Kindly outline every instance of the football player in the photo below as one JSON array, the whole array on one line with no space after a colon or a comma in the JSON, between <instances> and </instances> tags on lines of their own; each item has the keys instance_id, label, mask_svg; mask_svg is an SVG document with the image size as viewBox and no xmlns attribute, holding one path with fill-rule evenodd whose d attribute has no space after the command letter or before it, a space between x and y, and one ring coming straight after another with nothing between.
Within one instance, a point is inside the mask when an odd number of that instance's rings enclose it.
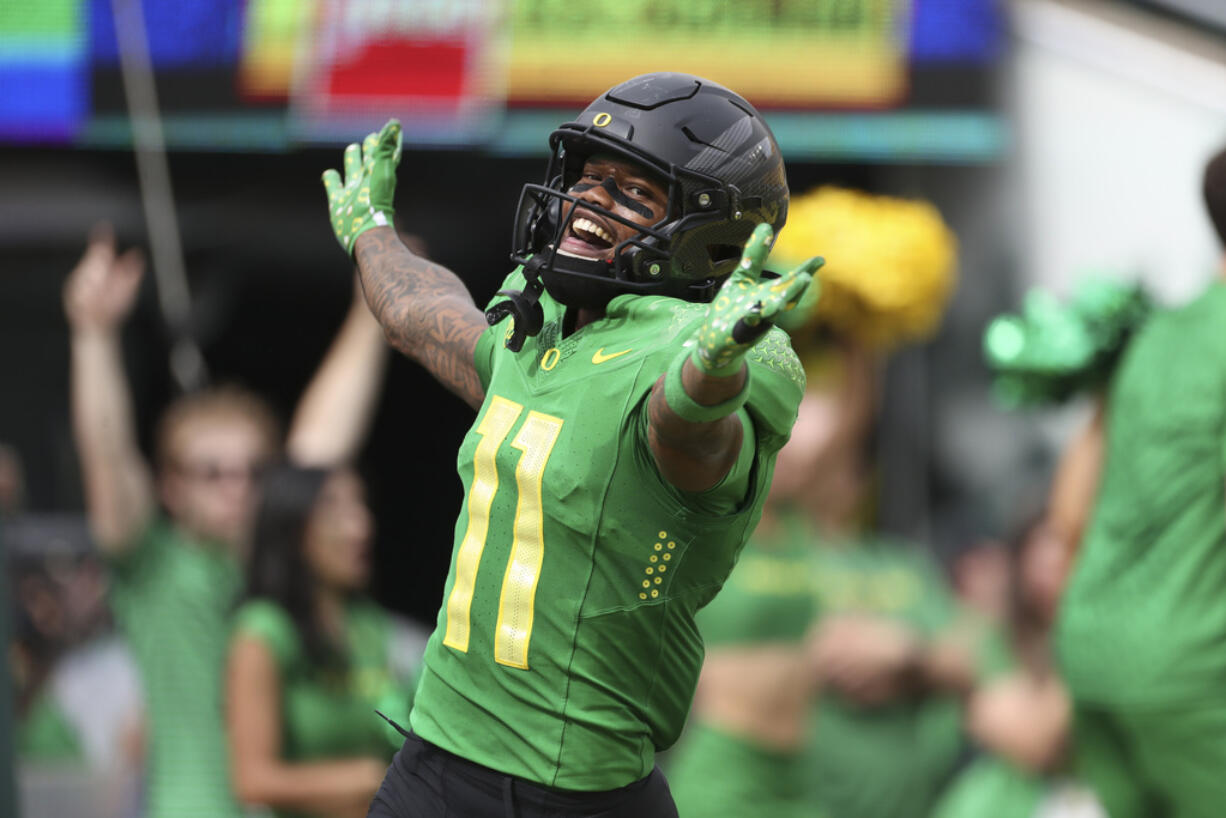
<instances>
[{"instance_id":1,"label":"football player","mask_svg":"<svg viewBox=\"0 0 1226 818\"><path fill-rule=\"evenodd\" d=\"M616 85L551 135L546 183L525 185L516 217L515 270L487 310L478 308L457 276L405 249L390 226L401 131L395 121L345 151L345 175L324 173L334 231L357 263L369 303L392 343L479 411L457 458L465 493L437 626L429 642L408 736L371 807L371 816L534 815L670 816L677 814L654 754L675 741L689 708L704 650L693 615L717 593L760 514L777 452L789 435L803 390L803 372L777 320L795 314L822 259L814 258L778 278L762 275L773 234L784 222L789 197L783 162L771 132L753 106L730 90L692 75L656 72Z\"/></svg>"}]
</instances>

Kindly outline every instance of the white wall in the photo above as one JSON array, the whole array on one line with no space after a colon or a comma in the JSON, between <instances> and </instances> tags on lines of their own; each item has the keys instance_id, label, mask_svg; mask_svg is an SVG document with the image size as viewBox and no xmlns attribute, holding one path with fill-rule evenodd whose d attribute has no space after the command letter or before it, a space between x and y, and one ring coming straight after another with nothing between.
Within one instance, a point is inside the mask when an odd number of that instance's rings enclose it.
<instances>
[{"instance_id":1,"label":"white wall","mask_svg":"<svg viewBox=\"0 0 1226 818\"><path fill-rule=\"evenodd\" d=\"M1054 3L1049 0L1018 0L1013 7L1016 34L1012 107L1016 118L1016 185L1022 199L1021 272L1026 280L1065 292L1080 273L1093 269L1140 273L1162 300L1182 300L1196 293L1220 263L1221 253L1200 202L1200 177L1205 160L1226 142L1226 48L1135 15L1088 3Z\"/></svg>"}]
</instances>

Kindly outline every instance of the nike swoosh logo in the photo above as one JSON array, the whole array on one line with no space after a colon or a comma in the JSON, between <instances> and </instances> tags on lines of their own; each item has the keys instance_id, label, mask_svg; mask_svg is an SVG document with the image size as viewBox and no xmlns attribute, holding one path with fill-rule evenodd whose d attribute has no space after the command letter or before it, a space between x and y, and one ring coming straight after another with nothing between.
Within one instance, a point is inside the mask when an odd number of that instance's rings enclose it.
<instances>
[{"instance_id":1,"label":"nike swoosh logo","mask_svg":"<svg viewBox=\"0 0 1226 818\"><path fill-rule=\"evenodd\" d=\"M604 348L601 348L594 353L592 359L592 364L600 364L629 353L633 351L632 349L628 349L618 352L610 354L604 354Z\"/></svg>"}]
</instances>

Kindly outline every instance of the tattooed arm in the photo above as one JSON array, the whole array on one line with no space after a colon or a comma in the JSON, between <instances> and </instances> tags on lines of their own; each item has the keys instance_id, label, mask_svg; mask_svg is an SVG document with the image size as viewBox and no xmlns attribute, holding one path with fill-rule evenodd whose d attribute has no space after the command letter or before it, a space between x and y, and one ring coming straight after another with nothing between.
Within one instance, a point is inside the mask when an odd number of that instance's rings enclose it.
<instances>
[{"instance_id":1,"label":"tattooed arm","mask_svg":"<svg viewBox=\"0 0 1226 818\"><path fill-rule=\"evenodd\" d=\"M478 338L488 326L482 311L477 307L462 281L448 269L414 254L404 245L391 227L374 227L358 236L354 246L360 278L370 309L382 326L391 345L426 368L438 381L474 408L479 407L485 396L473 362Z\"/></svg>"},{"instance_id":2,"label":"tattooed arm","mask_svg":"<svg viewBox=\"0 0 1226 818\"><path fill-rule=\"evenodd\" d=\"M474 356L477 340L488 324L460 279L449 270L413 253L400 239L392 227L396 169L401 156L402 139L399 121L392 119L379 132L368 135L362 144L349 144L344 153L344 178L335 170L324 171L322 179L328 196L330 221L338 241L356 262L366 301L392 346L423 365L439 382L476 409L485 397L475 367Z\"/></svg>"}]
</instances>

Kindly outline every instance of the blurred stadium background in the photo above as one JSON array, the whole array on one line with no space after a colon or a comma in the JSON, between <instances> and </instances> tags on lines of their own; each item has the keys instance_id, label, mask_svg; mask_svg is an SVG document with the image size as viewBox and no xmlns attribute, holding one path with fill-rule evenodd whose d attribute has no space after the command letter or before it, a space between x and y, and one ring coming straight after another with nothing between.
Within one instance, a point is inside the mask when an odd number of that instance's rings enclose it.
<instances>
[{"instance_id":1,"label":"blurred stadium background","mask_svg":"<svg viewBox=\"0 0 1226 818\"><path fill-rule=\"evenodd\" d=\"M0 437L24 466L24 489L13 490L4 545L10 577L37 561L75 598L93 586L67 402L68 351L59 290L95 220L110 219L124 244L149 245L150 203L177 224L191 310L166 322L150 277L124 342L142 430L177 389L168 351L177 339L192 339L214 377L253 386L287 414L345 312L350 272L328 229L319 173L339 158L338 148L397 115L407 127L397 209L406 228L424 238L433 257L461 274L481 303L506 273L513 209L522 183L540 180L548 132L605 88L631 75L656 70L688 70L736 88L765 112L783 150L794 195L826 182L934 202L959 239L959 288L939 336L892 358L877 438L880 526L928 544L944 557L1013 523L1021 500L1043 489L1053 447L1083 410L1007 415L990 402L979 344L984 322L1035 283L1063 290L1087 270L1142 280L1164 300L1190 296L1216 263L1217 251L1198 199L1199 169L1226 136L1226 7L1215 0L333 0L0 0ZM455 448L469 422L469 411L405 360L393 364L372 437L361 459L378 522L376 597L413 618L429 623L437 610L460 487L453 470ZM159 111L153 136L129 115L129 100L140 100L141 54L144 45ZM14 804L9 718L0 718L0 815ZM173 207L156 197L157 132L166 148ZM36 771L22 770L22 786L75 798L70 785L44 786ZM103 619L64 627L79 640L105 626ZM154 165L138 169L137 145L153 151ZM131 814L93 800L97 815ZM173 248L153 264L176 265Z\"/></svg>"}]
</instances>

